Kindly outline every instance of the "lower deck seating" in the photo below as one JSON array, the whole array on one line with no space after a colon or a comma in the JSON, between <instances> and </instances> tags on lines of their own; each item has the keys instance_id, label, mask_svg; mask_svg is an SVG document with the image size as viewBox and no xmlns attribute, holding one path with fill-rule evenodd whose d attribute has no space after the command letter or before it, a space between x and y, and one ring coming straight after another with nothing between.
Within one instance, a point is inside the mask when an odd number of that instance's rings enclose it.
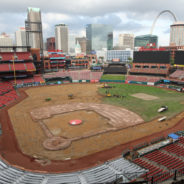
<instances>
[{"instance_id":1,"label":"lower deck seating","mask_svg":"<svg viewBox=\"0 0 184 184\"><path fill-rule=\"evenodd\" d=\"M146 76L144 76L130 75L128 76L127 76L126 80L129 81L145 82L156 82L160 80L162 78L158 77Z\"/></svg>"},{"instance_id":2,"label":"lower deck seating","mask_svg":"<svg viewBox=\"0 0 184 184\"><path fill-rule=\"evenodd\" d=\"M172 78L182 80L184 80L184 70L176 70L176 71L172 73L169 77Z\"/></svg>"},{"instance_id":3,"label":"lower deck seating","mask_svg":"<svg viewBox=\"0 0 184 184\"><path fill-rule=\"evenodd\" d=\"M172 144L168 146L164 148L162 148L168 152L176 154L178 156L183 156L184 158L184 147L181 146L177 144Z\"/></svg>"},{"instance_id":4,"label":"lower deck seating","mask_svg":"<svg viewBox=\"0 0 184 184\"><path fill-rule=\"evenodd\" d=\"M0 161L0 183L5 184L9 183L28 184L83 184L89 184L104 183L108 183L113 181L118 178L116 177L118 176L122 176L124 180L122 180L127 182L136 177L145 173L145 170L141 168L133 163L128 161L123 158L119 158L119 159L105 163L102 165L88 169L89 170L84 170L77 172L70 173L54 174L42 174L31 172L26 171L15 168L8 165L1 160ZM138 173L136 176L134 172Z\"/></svg>"},{"instance_id":5,"label":"lower deck seating","mask_svg":"<svg viewBox=\"0 0 184 184\"><path fill-rule=\"evenodd\" d=\"M145 180L151 180L152 176L155 176L153 175L164 173L164 170L160 168L159 167L154 165L151 163L146 161L141 158L138 158L134 160L135 163L143 167L144 168L148 169L149 171L145 174L141 176L144 177Z\"/></svg>"},{"instance_id":6,"label":"lower deck seating","mask_svg":"<svg viewBox=\"0 0 184 184\"><path fill-rule=\"evenodd\" d=\"M127 161L129 160L122 159L118 159L113 162L109 162L107 165L116 170L121 174L123 173L124 177L123 179L125 179L122 181L128 180L126 181L130 180L130 181L137 178L142 175L142 174L146 172L146 170L141 167L137 166L139 165L132 164L134 163Z\"/></svg>"},{"instance_id":7,"label":"lower deck seating","mask_svg":"<svg viewBox=\"0 0 184 184\"><path fill-rule=\"evenodd\" d=\"M158 182L164 181L174 176L174 170L183 171L184 167L184 137L180 137L179 140L180 141L175 142L164 147L154 151L134 160L134 164L135 163L149 170L146 175L141 175L146 179L151 180L153 176L154 180L154 182Z\"/></svg>"},{"instance_id":8,"label":"lower deck seating","mask_svg":"<svg viewBox=\"0 0 184 184\"><path fill-rule=\"evenodd\" d=\"M167 69L159 69L145 68L131 68L130 71L130 73L134 73L138 74L136 73L148 74L152 74L167 75L169 71L168 67Z\"/></svg>"},{"instance_id":9,"label":"lower deck seating","mask_svg":"<svg viewBox=\"0 0 184 184\"><path fill-rule=\"evenodd\" d=\"M184 167L184 161L183 161L180 159L172 155L159 151L155 151L153 152L148 154L144 156L146 158L150 160L155 162L156 163L164 166L171 170L172 169L177 169L183 167Z\"/></svg>"},{"instance_id":10,"label":"lower deck seating","mask_svg":"<svg viewBox=\"0 0 184 184\"><path fill-rule=\"evenodd\" d=\"M43 83L46 81L41 77L43 76L38 75L34 75L34 76L30 78L18 79L17 78L16 83L19 85L23 85L37 83ZM14 80L12 80L11 82L13 85L14 81Z\"/></svg>"},{"instance_id":11,"label":"lower deck seating","mask_svg":"<svg viewBox=\"0 0 184 184\"><path fill-rule=\"evenodd\" d=\"M12 90L13 88L12 84L8 82L0 82L0 95L2 95Z\"/></svg>"},{"instance_id":12,"label":"lower deck seating","mask_svg":"<svg viewBox=\"0 0 184 184\"><path fill-rule=\"evenodd\" d=\"M184 137L180 137L179 142L180 143L184 145Z\"/></svg>"},{"instance_id":13,"label":"lower deck seating","mask_svg":"<svg viewBox=\"0 0 184 184\"><path fill-rule=\"evenodd\" d=\"M0 108L1 108L15 100L18 96L17 96L16 92L13 87L13 85L9 82L1 82L0 85Z\"/></svg>"}]
</instances>

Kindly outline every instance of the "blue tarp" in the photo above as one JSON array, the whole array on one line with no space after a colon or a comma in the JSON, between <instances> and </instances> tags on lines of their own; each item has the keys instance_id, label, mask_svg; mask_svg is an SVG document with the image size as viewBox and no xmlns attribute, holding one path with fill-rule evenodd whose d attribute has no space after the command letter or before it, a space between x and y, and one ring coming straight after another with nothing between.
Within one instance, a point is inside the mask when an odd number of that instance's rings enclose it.
<instances>
[{"instance_id":1,"label":"blue tarp","mask_svg":"<svg viewBox=\"0 0 184 184\"><path fill-rule=\"evenodd\" d=\"M170 83L170 80L164 80L164 83Z\"/></svg>"},{"instance_id":2,"label":"blue tarp","mask_svg":"<svg viewBox=\"0 0 184 184\"><path fill-rule=\"evenodd\" d=\"M179 137L179 136L173 133L172 133L168 135L170 138L174 139L178 139Z\"/></svg>"},{"instance_id":3,"label":"blue tarp","mask_svg":"<svg viewBox=\"0 0 184 184\"><path fill-rule=\"evenodd\" d=\"M92 69L95 70L101 70L101 66L93 66Z\"/></svg>"}]
</instances>

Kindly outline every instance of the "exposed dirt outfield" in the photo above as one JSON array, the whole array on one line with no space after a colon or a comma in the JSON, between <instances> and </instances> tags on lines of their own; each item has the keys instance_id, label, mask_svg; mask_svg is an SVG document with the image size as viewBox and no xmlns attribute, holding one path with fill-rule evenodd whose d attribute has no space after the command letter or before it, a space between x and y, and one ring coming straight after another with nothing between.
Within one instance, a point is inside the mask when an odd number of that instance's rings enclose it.
<instances>
[{"instance_id":1,"label":"exposed dirt outfield","mask_svg":"<svg viewBox=\"0 0 184 184\"><path fill-rule=\"evenodd\" d=\"M16 161L13 157L13 153L8 152L8 150L4 150L3 157L8 158L12 161L28 168L51 171L65 171L74 170L87 167L98 163L98 161L104 161L119 155L125 148L129 148L140 141L150 140L151 137L143 138L156 133L158 136L165 135L169 132L174 131L170 129L166 132L157 134L157 132L161 132L174 126L179 120L180 124L175 127L174 130L178 128L184 128L183 121L180 121L184 116L184 112L171 119L164 122L159 122L155 120L151 122L141 124L121 130L106 133L72 142L71 146L65 150L51 151L45 150L42 144L46 137L40 125L33 120L30 115L30 111L37 108L62 104L78 102L93 103L101 103L101 96L97 92L98 84L67 84L69 85L52 86L35 88L31 88L26 90L28 97L8 110L9 115L18 141L18 145L22 152L29 156L42 155L42 157L52 160L51 166L40 167L36 163L27 161L31 158L24 158L28 164L23 164L23 161ZM53 126L46 120L48 122L45 122L53 133L60 135L62 126L57 126L55 120L52 120L54 124ZM71 93L74 93L75 98L69 101L67 94ZM73 159L71 161L57 162L53 160L63 160L71 158ZM49 97L53 98L48 103L44 100ZM89 130L92 125L89 122L89 127L84 127ZM107 123L105 119L103 127ZM96 128L100 128L99 124L98 124ZM7 145L1 144L5 147ZM72 117L66 117L69 119ZM74 116L73 119L77 119ZM7 128L11 130L11 127ZM104 152L101 150L107 150Z\"/></svg>"}]
</instances>

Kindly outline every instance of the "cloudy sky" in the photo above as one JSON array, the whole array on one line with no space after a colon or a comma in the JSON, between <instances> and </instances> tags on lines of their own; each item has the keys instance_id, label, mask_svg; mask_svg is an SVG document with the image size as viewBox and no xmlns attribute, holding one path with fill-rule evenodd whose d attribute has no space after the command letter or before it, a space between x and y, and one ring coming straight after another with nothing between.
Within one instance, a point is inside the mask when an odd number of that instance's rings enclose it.
<instances>
[{"instance_id":1,"label":"cloudy sky","mask_svg":"<svg viewBox=\"0 0 184 184\"><path fill-rule=\"evenodd\" d=\"M114 45L118 44L117 43L118 35L121 33L132 33L135 35L149 34L153 22L155 18L161 11L166 10L171 10L176 16L178 21L184 21L184 1L182 0L1 0L0 9L0 33L5 32L9 34L13 37L16 30L20 27L24 26L24 23L27 16L27 7L37 7L41 9L42 14L43 34L45 39L50 36L54 36L54 24L64 23L68 25L70 33L79 36L85 36L85 30L86 24L97 23L112 24L114 29ZM174 20L170 14L166 13L161 15L156 24L153 34L158 35L159 37L159 45L169 45L169 38L170 26Z\"/></svg>"}]
</instances>

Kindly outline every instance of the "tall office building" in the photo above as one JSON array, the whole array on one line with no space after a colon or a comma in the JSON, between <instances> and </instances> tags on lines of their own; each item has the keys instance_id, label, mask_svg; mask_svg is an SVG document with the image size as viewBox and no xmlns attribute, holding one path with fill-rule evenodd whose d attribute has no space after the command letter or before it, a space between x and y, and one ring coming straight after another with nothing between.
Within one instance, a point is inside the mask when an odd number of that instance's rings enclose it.
<instances>
[{"instance_id":1,"label":"tall office building","mask_svg":"<svg viewBox=\"0 0 184 184\"><path fill-rule=\"evenodd\" d=\"M68 36L68 53L71 55L75 55L75 45L76 47L75 41L76 35L74 31L69 29L68 33L69 31Z\"/></svg>"},{"instance_id":2,"label":"tall office building","mask_svg":"<svg viewBox=\"0 0 184 184\"><path fill-rule=\"evenodd\" d=\"M61 50L63 50L64 53L68 53L68 29L67 25L63 24L59 24L55 26L55 35L56 49Z\"/></svg>"},{"instance_id":3,"label":"tall office building","mask_svg":"<svg viewBox=\"0 0 184 184\"><path fill-rule=\"evenodd\" d=\"M27 39L27 45L29 45L33 48L39 48L41 51L42 53L43 49L43 42L42 25L41 16L41 12L39 8L30 8L29 6L27 14L27 20L25 22L26 33Z\"/></svg>"},{"instance_id":4,"label":"tall office building","mask_svg":"<svg viewBox=\"0 0 184 184\"><path fill-rule=\"evenodd\" d=\"M13 40L10 36L5 33L2 33L0 36L0 46L11 46L9 47L13 46ZM0 52L8 52L12 51L12 48L0 48Z\"/></svg>"},{"instance_id":5,"label":"tall office building","mask_svg":"<svg viewBox=\"0 0 184 184\"><path fill-rule=\"evenodd\" d=\"M83 53L86 54L86 37L77 37L75 40L75 44L77 44L77 41L80 45L82 54Z\"/></svg>"},{"instance_id":6,"label":"tall office building","mask_svg":"<svg viewBox=\"0 0 184 184\"><path fill-rule=\"evenodd\" d=\"M47 50L55 50L55 37L49 37L51 38L47 38L46 47Z\"/></svg>"},{"instance_id":7,"label":"tall office building","mask_svg":"<svg viewBox=\"0 0 184 184\"><path fill-rule=\"evenodd\" d=\"M18 28L20 29L15 32L16 46L26 46L26 32L24 27L20 27L22 28ZM25 48L19 48L16 50L22 52L28 50Z\"/></svg>"},{"instance_id":8,"label":"tall office building","mask_svg":"<svg viewBox=\"0 0 184 184\"><path fill-rule=\"evenodd\" d=\"M102 50L104 48L108 48L106 49L111 50L113 47L113 29L111 25L101 24L88 24L86 28L86 32L87 46L87 53L90 53L92 51Z\"/></svg>"},{"instance_id":9,"label":"tall office building","mask_svg":"<svg viewBox=\"0 0 184 184\"><path fill-rule=\"evenodd\" d=\"M184 46L184 22L176 22L170 26L170 45L173 46Z\"/></svg>"},{"instance_id":10,"label":"tall office building","mask_svg":"<svg viewBox=\"0 0 184 184\"><path fill-rule=\"evenodd\" d=\"M132 50L133 50L134 46L134 34L119 34L119 47L124 48L122 49L127 49L128 48Z\"/></svg>"},{"instance_id":11,"label":"tall office building","mask_svg":"<svg viewBox=\"0 0 184 184\"><path fill-rule=\"evenodd\" d=\"M155 35L149 35L151 34L148 35L136 36L134 42L134 47L148 47L152 46L153 48L157 48L158 46L158 37Z\"/></svg>"}]
</instances>

